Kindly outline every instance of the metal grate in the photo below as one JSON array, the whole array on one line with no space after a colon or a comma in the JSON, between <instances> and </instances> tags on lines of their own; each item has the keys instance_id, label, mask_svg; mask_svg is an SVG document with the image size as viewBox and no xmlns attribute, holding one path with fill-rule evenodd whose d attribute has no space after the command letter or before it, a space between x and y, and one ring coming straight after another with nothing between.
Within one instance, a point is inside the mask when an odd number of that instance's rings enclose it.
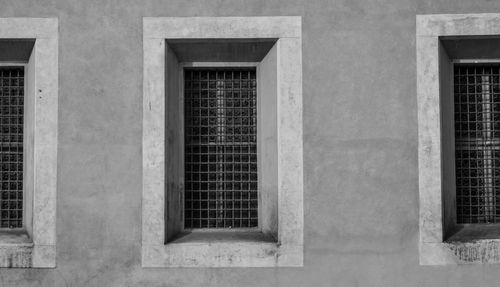
<instances>
[{"instance_id":1,"label":"metal grate","mask_svg":"<svg viewBox=\"0 0 500 287\"><path fill-rule=\"evenodd\" d=\"M257 164L257 130L256 75L255 68L215 68L211 69L185 69L185 96L184 100L185 124L185 228L229 228L256 227L258 223Z\"/></svg>"},{"instance_id":2,"label":"metal grate","mask_svg":"<svg viewBox=\"0 0 500 287\"><path fill-rule=\"evenodd\" d=\"M457 223L493 223L500 222L500 78L500 63L498 64L456 64L454 68L455 133L457 217Z\"/></svg>"},{"instance_id":3,"label":"metal grate","mask_svg":"<svg viewBox=\"0 0 500 287\"><path fill-rule=\"evenodd\" d=\"M1 159L0 164L1 168L0 175L1 179L0 190L0 228L22 228L23 190L23 140L24 86L24 67L0 67L0 157Z\"/></svg>"}]
</instances>

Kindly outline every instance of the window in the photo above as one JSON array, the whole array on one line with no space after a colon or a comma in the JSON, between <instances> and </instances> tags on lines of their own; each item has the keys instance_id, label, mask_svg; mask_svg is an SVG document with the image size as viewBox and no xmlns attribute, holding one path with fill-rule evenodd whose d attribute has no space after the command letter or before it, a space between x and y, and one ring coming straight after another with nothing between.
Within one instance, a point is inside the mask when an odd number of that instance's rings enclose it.
<instances>
[{"instance_id":1,"label":"window","mask_svg":"<svg viewBox=\"0 0 500 287\"><path fill-rule=\"evenodd\" d=\"M55 229L57 166L57 114L58 92L58 20L49 18L0 18L0 174L0 267L45 268L56 267L56 234Z\"/></svg>"},{"instance_id":2,"label":"window","mask_svg":"<svg viewBox=\"0 0 500 287\"><path fill-rule=\"evenodd\" d=\"M9 228L11 229L23 227L23 169L24 153L23 149L24 135L24 66L0 66L0 131L0 147L1 167L0 176L1 180L0 211L0 228Z\"/></svg>"},{"instance_id":3,"label":"window","mask_svg":"<svg viewBox=\"0 0 500 287\"><path fill-rule=\"evenodd\" d=\"M250 228L258 226L257 154L257 119L256 72L255 68L214 68L210 69L184 69L184 101L185 145L184 149L185 167L185 228Z\"/></svg>"},{"instance_id":4,"label":"window","mask_svg":"<svg viewBox=\"0 0 500 287\"><path fill-rule=\"evenodd\" d=\"M142 267L262 267L303 266L302 96L301 37L301 17L174 17L170 18L144 18L143 170Z\"/></svg>"},{"instance_id":5,"label":"window","mask_svg":"<svg viewBox=\"0 0 500 287\"><path fill-rule=\"evenodd\" d=\"M500 81L499 77L500 41L500 14L459 14L455 15L417 15L417 83L419 150L420 235L420 264L428 265L486 263L500 263L500 229L498 213L500 209L499 193L500 175Z\"/></svg>"},{"instance_id":6,"label":"window","mask_svg":"<svg viewBox=\"0 0 500 287\"><path fill-rule=\"evenodd\" d=\"M477 64L455 64L453 81L454 85L455 143L457 218L457 224L498 223L500 218L500 85L499 76L500 64L493 64L489 63Z\"/></svg>"}]
</instances>

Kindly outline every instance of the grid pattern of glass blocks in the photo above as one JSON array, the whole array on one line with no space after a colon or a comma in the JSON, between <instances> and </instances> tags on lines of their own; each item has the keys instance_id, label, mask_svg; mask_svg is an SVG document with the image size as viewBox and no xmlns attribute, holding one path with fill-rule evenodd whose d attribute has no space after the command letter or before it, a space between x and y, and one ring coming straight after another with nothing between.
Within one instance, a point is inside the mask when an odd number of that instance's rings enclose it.
<instances>
[{"instance_id":1,"label":"grid pattern of glass blocks","mask_svg":"<svg viewBox=\"0 0 500 287\"><path fill-rule=\"evenodd\" d=\"M185 159L185 228L233 228L256 227L258 223L257 160L257 116L256 73L255 68L224 68L196 69L184 70L185 84L184 95Z\"/></svg>"},{"instance_id":2,"label":"grid pattern of glass blocks","mask_svg":"<svg viewBox=\"0 0 500 287\"><path fill-rule=\"evenodd\" d=\"M24 99L24 67L19 66L7 67L0 67L0 164L1 168L0 175L1 179L0 190L0 228L22 228L23 204L23 131Z\"/></svg>"}]
</instances>

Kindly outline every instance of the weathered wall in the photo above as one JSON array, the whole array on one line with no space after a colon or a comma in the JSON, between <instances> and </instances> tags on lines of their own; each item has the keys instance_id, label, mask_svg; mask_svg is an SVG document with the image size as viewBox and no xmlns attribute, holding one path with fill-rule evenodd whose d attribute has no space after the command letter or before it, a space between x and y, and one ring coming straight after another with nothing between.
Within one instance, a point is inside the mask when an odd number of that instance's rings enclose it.
<instances>
[{"instance_id":1,"label":"weathered wall","mask_svg":"<svg viewBox=\"0 0 500 287\"><path fill-rule=\"evenodd\" d=\"M59 52L60 84L57 246L57 269L0 269L0 286L322 286L497 286L500 279L499 265L421 267L418 263L418 212L415 42L415 15L425 13L455 13L500 12L500 2L488 0L355 0L255 0L251 1L155 0L48 0L42 1L0 0L0 17L59 17L60 33ZM305 267L273 269L144 269L140 267L141 207L142 16L246 16L303 15L305 214Z\"/></svg>"}]
</instances>

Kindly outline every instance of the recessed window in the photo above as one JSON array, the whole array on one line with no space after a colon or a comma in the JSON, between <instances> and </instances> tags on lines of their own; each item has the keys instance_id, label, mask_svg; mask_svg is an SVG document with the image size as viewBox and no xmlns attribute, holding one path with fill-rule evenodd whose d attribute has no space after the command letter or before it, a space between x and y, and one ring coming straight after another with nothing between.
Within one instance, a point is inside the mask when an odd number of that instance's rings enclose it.
<instances>
[{"instance_id":1,"label":"recessed window","mask_svg":"<svg viewBox=\"0 0 500 287\"><path fill-rule=\"evenodd\" d=\"M301 21L300 17L167 17L163 18L144 18L143 166L142 266L147 267L260 267L303 266L303 201Z\"/></svg>"},{"instance_id":2,"label":"recessed window","mask_svg":"<svg viewBox=\"0 0 500 287\"><path fill-rule=\"evenodd\" d=\"M486 64L455 64L454 68L455 136L456 188L457 212L457 224L476 223L500 223L500 83L499 79L500 64L484 63Z\"/></svg>"},{"instance_id":3,"label":"recessed window","mask_svg":"<svg viewBox=\"0 0 500 287\"><path fill-rule=\"evenodd\" d=\"M443 14L439 15L417 15L417 87L418 109L420 220L419 252L421 265L487 263L499 263L498 251L500 246L500 139L500 40L500 14Z\"/></svg>"},{"instance_id":4,"label":"recessed window","mask_svg":"<svg viewBox=\"0 0 500 287\"><path fill-rule=\"evenodd\" d=\"M258 227L257 154L257 101L256 72L255 68L214 68L212 69L186 69L184 73L185 84L184 88L185 148L185 228L227 228Z\"/></svg>"},{"instance_id":5,"label":"recessed window","mask_svg":"<svg viewBox=\"0 0 500 287\"><path fill-rule=\"evenodd\" d=\"M0 18L0 27L8 27L0 31L0 267L19 268L52 268L56 266L56 215L58 128L58 20L54 18L14 18Z\"/></svg>"},{"instance_id":6,"label":"recessed window","mask_svg":"<svg viewBox=\"0 0 500 287\"><path fill-rule=\"evenodd\" d=\"M24 118L24 66L0 66L0 166L1 164L0 176L1 180L0 189L0 228L19 228L23 227L23 158L24 154L23 150Z\"/></svg>"}]
</instances>

